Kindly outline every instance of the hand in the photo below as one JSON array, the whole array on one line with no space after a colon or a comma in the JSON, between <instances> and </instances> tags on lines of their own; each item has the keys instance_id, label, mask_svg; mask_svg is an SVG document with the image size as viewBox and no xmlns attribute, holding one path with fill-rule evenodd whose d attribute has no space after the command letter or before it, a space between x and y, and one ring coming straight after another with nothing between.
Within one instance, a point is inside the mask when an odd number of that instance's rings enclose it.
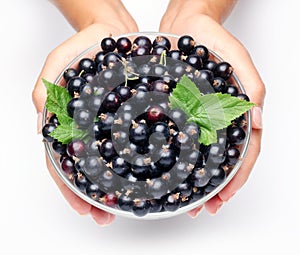
<instances>
[{"instance_id":1,"label":"hand","mask_svg":"<svg viewBox=\"0 0 300 255\"><path fill-rule=\"evenodd\" d=\"M42 113L46 98L46 90L41 80L43 78L50 81L54 81L58 75L69 62L80 53L103 38L109 36L110 34L115 35L137 31L137 26L130 16L123 15L121 19L117 13L108 12L104 13L102 20L98 19L96 23L93 23L84 28L72 37L53 50L48 56L46 60L43 68L38 78L32 94L34 104L38 114L38 131L40 134L42 127L41 118L42 120ZM81 215L90 214L99 225L105 225L109 224L114 220L115 216L90 205L76 195L64 184L55 171L50 162L48 157L46 155L46 161L50 174L59 188L65 198L74 209ZM107 20L111 20L114 19L114 25L107 23ZM118 11L123 11L120 6ZM80 27L77 23L74 27ZM107 15L110 19L106 19Z\"/></svg>"},{"instance_id":2,"label":"hand","mask_svg":"<svg viewBox=\"0 0 300 255\"><path fill-rule=\"evenodd\" d=\"M189 34L198 42L206 46L231 64L244 87L251 101L257 105L252 109L253 119L253 128L248 151L243 163L239 171L226 187L215 196L205 203L205 207L208 212L212 214L216 213L223 203L228 201L246 182L256 161L260 151L262 130L262 120L261 118L263 103L265 95L265 87L247 51L244 46L218 23L215 19L208 15L199 12L198 8L191 9L190 1L186 1L190 3L181 5L178 9L170 3L168 9L161 22L160 27L160 31L179 35ZM203 207L199 207L189 212L189 216L196 217Z\"/></svg>"}]
</instances>

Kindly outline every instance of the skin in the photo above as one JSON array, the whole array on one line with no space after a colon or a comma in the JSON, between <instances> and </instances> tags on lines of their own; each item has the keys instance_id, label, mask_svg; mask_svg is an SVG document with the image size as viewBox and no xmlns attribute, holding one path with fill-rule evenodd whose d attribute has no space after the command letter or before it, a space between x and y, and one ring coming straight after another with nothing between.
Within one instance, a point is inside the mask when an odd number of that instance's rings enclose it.
<instances>
[{"instance_id":1,"label":"skin","mask_svg":"<svg viewBox=\"0 0 300 255\"><path fill-rule=\"evenodd\" d=\"M87 8L85 8L86 0L76 1L64 0L62 1L52 1L59 9L77 31L75 35L50 52L39 75L32 94L33 101L38 114L38 132L41 133L41 116L46 98L46 91L44 86L41 81L42 77L52 82L56 79L57 75L71 60L88 47L101 39L112 34L116 35L131 32L137 32L138 28L135 22L124 7L121 1L91 0ZM59 188L65 198L73 209L81 215L85 215L90 214L98 225L102 226L110 224L114 220L115 216L92 206L77 196L62 182L52 166L46 155L46 162L51 176ZM110 2L114 2L113 9ZM80 9L81 15L77 15ZM83 17L89 17L87 20ZM93 13L96 8L97 12ZM109 23L113 20L113 23Z\"/></svg>"},{"instance_id":2,"label":"skin","mask_svg":"<svg viewBox=\"0 0 300 255\"><path fill-rule=\"evenodd\" d=\"M203 205L210 214L214 214L219 210L223 203L228 201L246 182L253 168L259 154L261 146L262 126L262 110L265 93L265 87L245 47L227 31L222 27L222 23L229 14L236 2L227 0L215 1L187 0L183 1L179 0L171 0L166 12L161 21L160 28L160 32L167 32L180 35L187 34L191 35L197 41L214 51L233 66L237 75L244 86L251 101L257 105L252 109L253 117L253 129L249 148L245 159L239 171L227 186L218 194ZM199 207L188 213L194 218L200 212L202 207ZM218 2L217 6L212 7L212 2Z\"/></svg>"},{"instance_id":3,"label":"skin","mask_svg":"<svg viewBox=\"0 0 300 255\"><path fill-rule=\"evenodd\" d=\"M259 154L262 129L261 120L261 112L265 91L264 86L257 72L245 47L224 29L221 24L230 13L236 1L224 0L213 1L209 0L171 0L160 24L160 31L177 34L188 34L193 36L197 42L201 42L209 48L213 50L235 67L235 71L244 85L250 98L258 106L253 109L253 131L247 156L239 172L227 186L217 195L208 201L204 206L209 213L213 214L239 190L247 180ZM41 122L43 109L46 98L46 91L41 81L42 77L50 81L54 81L63 68L75 57L85 49L104 37L132 32L138 32L138 26L120 0L90 0L88 6L84 0L57 0L52 2L62 13L77 32L76 34L50 52L39 75L32 94L33 101L38 114L38 133L41 133ZM56 184L71 207L81 215L90 214L98 225L104 226L109 224L114 220L115 216L92 206L75 195L60 179L46 155L46 161L49 172ZM187 213L192 217L196 217L203 207L202 206Z\"/></svg>"}]
</instances>

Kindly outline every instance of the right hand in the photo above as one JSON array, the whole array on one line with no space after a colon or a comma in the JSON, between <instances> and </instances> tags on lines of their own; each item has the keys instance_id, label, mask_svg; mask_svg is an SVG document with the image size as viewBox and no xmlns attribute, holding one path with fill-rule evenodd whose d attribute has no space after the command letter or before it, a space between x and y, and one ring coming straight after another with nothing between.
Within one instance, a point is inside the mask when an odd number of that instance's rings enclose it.
<instances>
[{"instance_id":1,"label":"right hand","mask_svg":"<svg viewBox=\"0 0 300 255\"><path fill-rule=\"evenodd\" d=\"M46 89L42 82L42 78L52 82L56 79L58 75L65 67L68 63L85 49L111 34L113 35L117 35L136 31L138 27L134 26L131 28L125 27L114 27L108 24L95 23L82 30L56 48L49 54L38 78L32 93L33 102L36 108L38 115L38 131L40 134L42 127L42 114L46 99ZM103 211L89 204L80 198L69 189L60 178L51 164L47 154L46 156L46 161L50 174L59 188L66 200L68 201L72 208L82 215L91 214L96 223L103 226L109 224L114 220L115 216L109 213Z\"/></svg>"}]
</instances>

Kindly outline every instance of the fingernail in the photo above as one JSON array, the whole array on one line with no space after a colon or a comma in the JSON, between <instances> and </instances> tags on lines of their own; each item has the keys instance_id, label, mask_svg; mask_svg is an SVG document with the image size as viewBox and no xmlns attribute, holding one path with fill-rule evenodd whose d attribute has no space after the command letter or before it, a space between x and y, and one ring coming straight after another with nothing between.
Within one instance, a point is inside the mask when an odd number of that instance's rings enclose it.
<instances>
[{"instance_id":1,"label":"fingernail","mask_svg":"<svg viewBox=\"0 0 300 255\"><path fill-rule=\"evenodd\" d=\"M260 107L254 107L252 111L253 119L253 127L257 129L262 129L262 108Z\"/></svg>"},{"instance_id":2,"label":"fingernail","mask_svg":"<svg viewBox=\"0 0 300 255\"><path fill-rule=\"evenodd\" d=\"M111 223L111 214L107 213L106 221L102 224L101 223L101 227L105 227L110 225Z\"/></svg>"},{"instance_id":3,"label":"fingernail","mask_svg":"<svg viewBox=\"0 0 300 255\"><path fill-rule=\"evenodd\" d=\"M215 212L211 213L211 215L216 215L216 214L222 206L223 204L223 202L222 202L220 203L219 203L217 207Z\"/></svg>"},{"instance_id":4,"label":"fingernail","mask_svg":"<svg viewBox=\"0 0 300 255\"><path fill-rule=\"evenodd\" d=\"M222 199L221 197L222 201L227 202L234 196L236 192L233 192L233 193L227 196L224 196L222 193Z\"/></svg>"},{"instance_id":5,"label":"fingernail","mask_svg":"<svg viewBox=\"0 0 300 255\"><path fill-rule=\"evenodd\" d=\"M224 204L222 203L218 205L216 212L217 213L222 206Z\"/></svg>"},{"instance_id":6,"label":"fingernail","mask_svg":"<svg viewBox=\"0 0 300 255\"><path fill-rule=\"evenodd\" d=\"M37 115L37 134L41 134L42 130L42 122L43 114L40 112L38 112Z\"/></svg>"},{"instance_id":7,"label":"fingernail","mask_svg":"<svg viewBox=\"0 0 300 255\"><path fill-rule=\"evenodd\" d=\"M203 206L196 208L191 211L190 210L190 214L189 212L190 217L195 218L198 216L201 211L203 207Z\"/></svg>"},{"instance_id":8,"label":"fingernail","mask_svg":"<svg viewBox=\"0 0 300 255\"><path fill-rule=\"evenodd\" d=\"M197 209L193 218L195 218L199 215L202 210L203 207L201 207Z\"/></svg>"}]
</instances>

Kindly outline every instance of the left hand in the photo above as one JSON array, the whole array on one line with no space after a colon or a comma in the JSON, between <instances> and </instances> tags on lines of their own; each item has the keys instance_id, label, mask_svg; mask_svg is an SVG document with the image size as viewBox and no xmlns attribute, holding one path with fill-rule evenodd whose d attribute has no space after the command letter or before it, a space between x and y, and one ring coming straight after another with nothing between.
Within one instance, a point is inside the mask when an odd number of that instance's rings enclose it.
<instances>
[{"instance_id":1,"label":"left hand","mask_svg":"<svg viewBox=\"0 0 300 255\"><path fill-rule=\"evenodd\" d=\"M249 54L244 46L218 23L211 17L207 15L196 13L188 7L183 7L176 13L171 14L167 11L161 22L160 31L180 35L190 35L198 42L204 45L215 52L234 67L235 72L243 85L251 101L257 105L252 109L253 119L252 127L253 128L248 151L241 168L227 186L215 196L204 204L206 209L210 214L215 214L225 201L226 202L244 185L248 178L260 152L262 129L262 110L265 93L265 87L253 63ZM202 206L189 212L190 216L195 217L201 211Z\"/></svg>"}]
</instances>

